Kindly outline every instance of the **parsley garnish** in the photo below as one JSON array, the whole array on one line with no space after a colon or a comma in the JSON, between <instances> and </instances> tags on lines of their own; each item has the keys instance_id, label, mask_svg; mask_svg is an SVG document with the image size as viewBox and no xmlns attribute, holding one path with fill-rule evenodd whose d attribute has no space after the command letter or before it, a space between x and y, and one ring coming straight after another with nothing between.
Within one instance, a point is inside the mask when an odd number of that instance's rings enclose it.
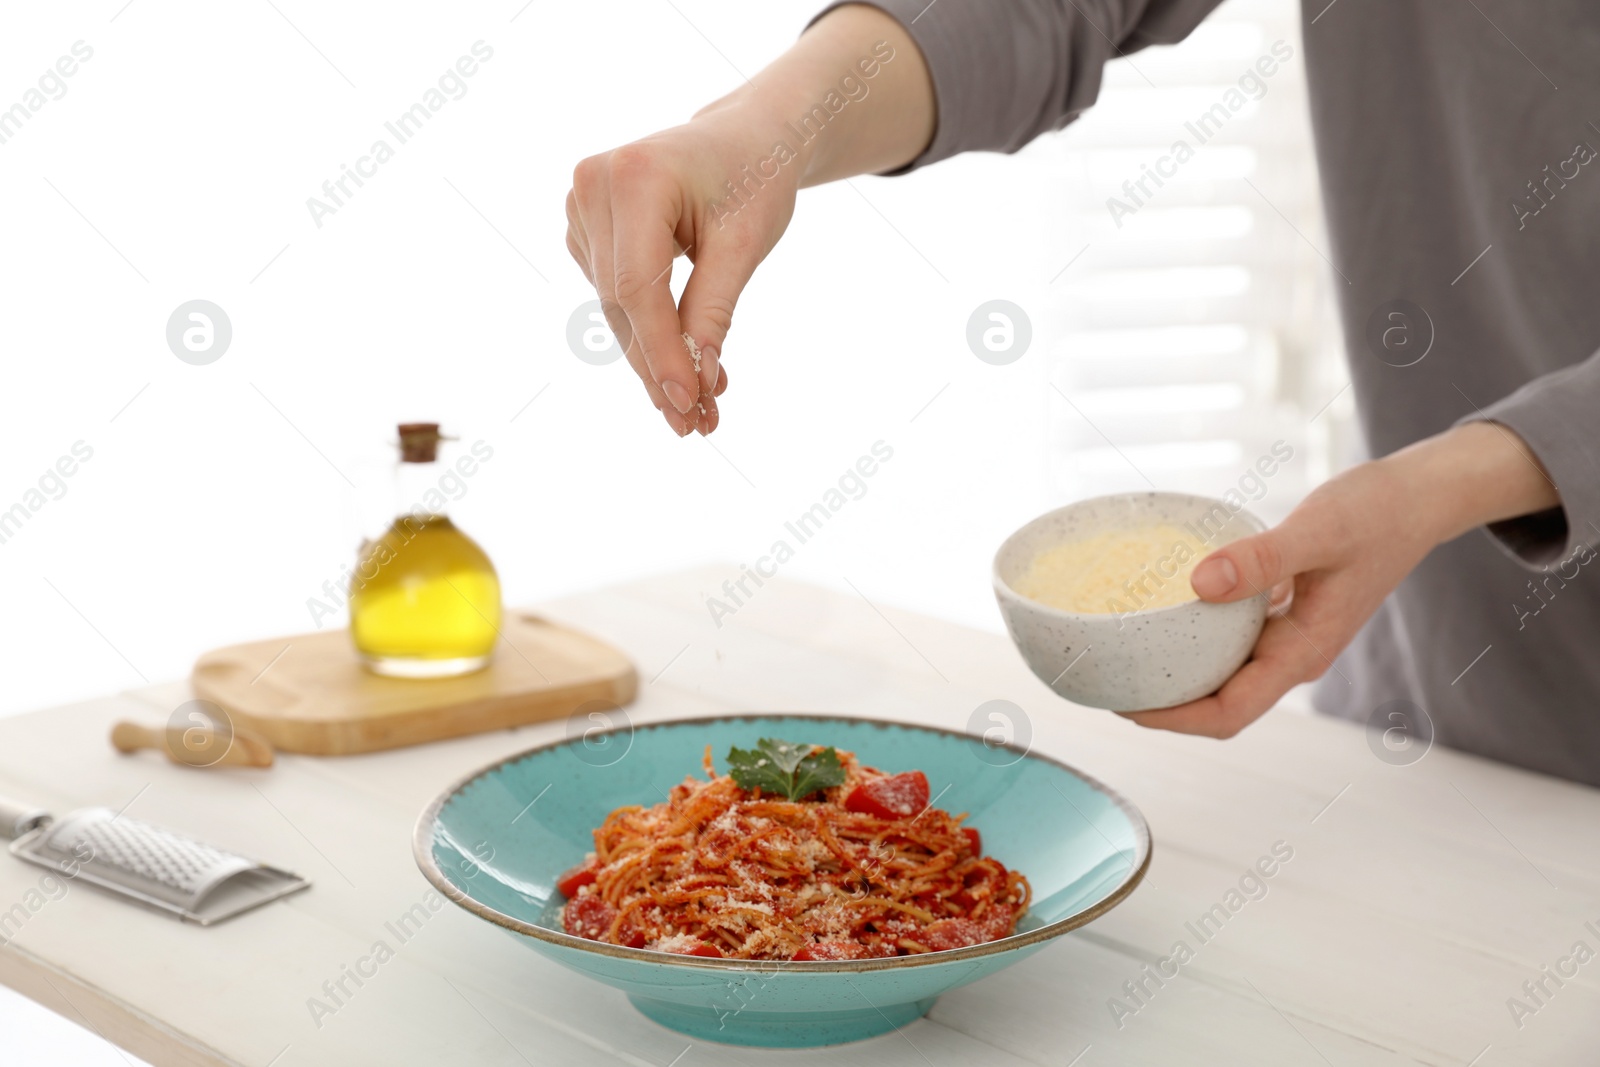
<instances>
[{"instance_id":1,"label":"parsley garnish","mask_svg":"<svg viewBox=\"0 0 1600 1067\"><path fill-rule=\"evenodd\" d=\"M759 788L765 793L783 796L792 801L797 801L814 792L842 784L846 776L834 747L819 748L808 744L797 744L771 739L760 739L753 750L730 748L727 758L733 780L742 788L749 790Z\"/></svg>"}]
</instances>

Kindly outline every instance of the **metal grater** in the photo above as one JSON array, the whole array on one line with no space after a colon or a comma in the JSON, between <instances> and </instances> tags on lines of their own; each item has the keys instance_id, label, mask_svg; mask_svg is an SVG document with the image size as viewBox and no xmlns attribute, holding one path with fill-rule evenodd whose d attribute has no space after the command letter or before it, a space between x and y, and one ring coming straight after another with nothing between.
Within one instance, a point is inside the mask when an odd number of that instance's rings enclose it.
<instances>
[{"instance_id":1,"label":"metal grater","mask_svg":"<svg viewBox=\"0 0 1600 1067\"><path fill-rule=\"evenodd\" d=\"M69 878L82 880L206 927L310 886L306 879L104 808L84 809L54 823L48 813L0 799L0 836L12 837L11 854Z\"/></svg>"}]
</instances>

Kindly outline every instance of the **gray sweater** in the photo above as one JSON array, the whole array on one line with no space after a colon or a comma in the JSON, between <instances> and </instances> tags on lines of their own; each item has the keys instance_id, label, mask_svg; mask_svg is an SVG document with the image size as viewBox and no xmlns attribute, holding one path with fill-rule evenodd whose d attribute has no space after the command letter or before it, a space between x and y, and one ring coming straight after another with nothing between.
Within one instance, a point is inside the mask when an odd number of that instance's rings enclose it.
<instances>
[{"instance_id":1,"label":"gray sweater","mask_svg":"<svg viewBox=\"0 0 1600 1067\"><path fill-rule=\"evenodd\" d=\"M1316 689L1318 710L1363 722L1398 699L1421 705L1440 743L1566 778L1600 785L1600 568L1593 545L1600 542L1600 126L1600 5L1591 0L1303 0L1303 49L1334 263L1351 284L1337 285L1355 397L1369 454L1378 457L1465 420L1491 419L1516 431L1539 456L1561 496L1562 507L1466 535L1435 549L1392 595ZM1220 0L934 0L873 0L906 26L926 57L937 92L939 119L934 141L913 168L971 150L1014 151L1042 133L1061 128L1095 102L1108 59L1185 37Z\"/></svg>"}]
</instances>

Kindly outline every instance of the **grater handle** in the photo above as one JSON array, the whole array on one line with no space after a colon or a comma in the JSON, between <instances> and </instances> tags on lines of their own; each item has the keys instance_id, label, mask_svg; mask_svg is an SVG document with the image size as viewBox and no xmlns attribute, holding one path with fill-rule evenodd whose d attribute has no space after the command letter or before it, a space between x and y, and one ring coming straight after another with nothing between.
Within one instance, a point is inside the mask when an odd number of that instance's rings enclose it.
<instances>
[{"instance_id":1,"label":"grater handle","mask_svg":"<svg viewBox=\"0 0 1600 1067\"><path fill-rule=\"evenodd\" d=\"M0 838L15 840L31 831L52 821L51 815L46 811L31 805L0 796Z\"/></svg>"}]
</instances>

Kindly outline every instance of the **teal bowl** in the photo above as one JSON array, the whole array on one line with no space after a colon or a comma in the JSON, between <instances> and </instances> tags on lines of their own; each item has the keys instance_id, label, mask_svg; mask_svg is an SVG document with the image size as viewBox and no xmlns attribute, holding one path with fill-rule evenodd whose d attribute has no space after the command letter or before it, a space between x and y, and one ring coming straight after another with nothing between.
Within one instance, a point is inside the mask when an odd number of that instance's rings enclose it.
<instances>
[{"instance_id":1,"label":"teal bowl","mask_svg":"<svg viewBox=\"0 0 1600 1067\"><path fill-rule=\"evenodd\" d=\"M424 875L445 897L570 969L622 990L646 1017L698 1039L765 1047L818 1046L865 1039L904 1025L928 1012L940 994L982 978L1037 951L1051 939L1092 921L1125 898L1143 878L1152 853L1148 825L1135 807L1106 786L1060 762L953 731L859 718L801 715L755 715L678 721L601 731L532 749L478 771L447 789L419 818L413 852ZM877 960L805 962L706 959L614 946L569 935L562 928L556 878L593 850L592 832L616 806L657 803L688 774L700 775L703 749L710 743L720 771L729 746L751 747L764 736L853 750L865 763L890 772L924 770L941 809L969 813L968 823L981 831L985 851L1029 878L1034 898L1016 933L1004 939L955 950Z\"/></svg>"}]
</instances>

